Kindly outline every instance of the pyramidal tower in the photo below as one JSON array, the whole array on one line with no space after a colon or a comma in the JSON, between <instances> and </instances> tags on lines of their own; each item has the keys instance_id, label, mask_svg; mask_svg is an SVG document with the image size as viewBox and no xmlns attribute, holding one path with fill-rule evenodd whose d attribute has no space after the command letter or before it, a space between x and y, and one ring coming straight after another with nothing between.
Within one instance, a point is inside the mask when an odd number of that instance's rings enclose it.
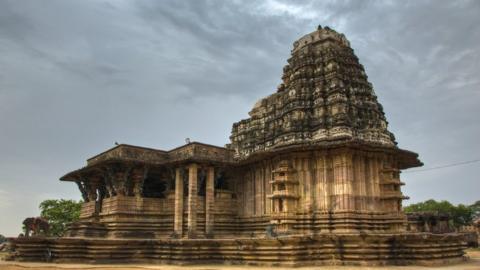
<instances>
[{"instance_id":1,"label":"pyramidal tower","mask_svg":"<svg viewBox=\"0 0 480 270\"><path fill-rule=\"evenodd\" d=\"M386 147L394 149L396 144L394 135L387 129L388 123L384 114L383 108L379 102L363 68L345 36L328 27L323 28L319 25L318 30L302 37L294 43L290 58L283 70L282 82L275 93L258 101L250 112L250 118L233 124L230 147L234 150L236 158L245 159L254 154L293 146L302 147L324 146L351 143L363 144ZM418 161L411 164L411 166L420 165Z\"/></svg>"}]
</instances>

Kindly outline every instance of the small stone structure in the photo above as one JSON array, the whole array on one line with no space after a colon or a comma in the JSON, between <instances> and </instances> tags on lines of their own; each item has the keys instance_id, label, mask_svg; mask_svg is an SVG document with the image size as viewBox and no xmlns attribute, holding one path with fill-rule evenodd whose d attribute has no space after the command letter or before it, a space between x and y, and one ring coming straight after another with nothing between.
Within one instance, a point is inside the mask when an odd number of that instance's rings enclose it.
<instances>
[{"instance_id":1,"label":"small stone structure","mask_svg":"<svg viewBox=\"0 0 480 270\"><path fill-rule=\"evenodd\" d=\"M458 231L464 235L464 239L467 244L468 247L478 248L480 244L480 219L477 219L473 221L471 225L461 226Z\"/></svg>"},{"instance_id":2,"label":"small stone structure","mask_svg":"<svg viewBox=\"0 0 480 270\"><path fill-rule=\"evenodd\" d=\"M416 212L414 213L408 213L407 216L408 224L407 229L408 231L417 232L445 233L449 233L454 232L454 228L450 224L450 219L451 221L450 215L442 213L430 212Z\"/></svg>"},{"instance_id":3,"label":"small stone structure","mask_svg":"<svg viewBox=\"0 0 480 270\"><path fill-rule=\"evenodd\" d=\"M219 147L195 142L167 151L122 144L89 159L86 166L63 176L61 180L77 183L84 200L80 221L71 225L66 238L11 238L15 251L14 260L69 262L190 263L228 263L290 266L336 264L376 265L389 264L437 264L462 260L465 244L459 234L432 234L428 232L408 232L406 215L402 212L402 200L408 198L401 193L400 170L422 165L416 153L398 148L393 134L388 131L384 113L364 70L345 36L329 28L320 28L296 41L282 77L283 82L276 92L256 103L248 118L233 124L230 145Z\"/></svg>"},{"instance_id":4,"label":"small stone structure","mask_svg":"<svg viewBox=\"0 0 480 270\"><path fill-rule=\"evenodd\" d=\"M25 219L22 223L24 225L25 231L25 237L44 235L48 234L50 229L50 226L47 220L41 217L30 217Z\"/></svg>"}]
</instances>

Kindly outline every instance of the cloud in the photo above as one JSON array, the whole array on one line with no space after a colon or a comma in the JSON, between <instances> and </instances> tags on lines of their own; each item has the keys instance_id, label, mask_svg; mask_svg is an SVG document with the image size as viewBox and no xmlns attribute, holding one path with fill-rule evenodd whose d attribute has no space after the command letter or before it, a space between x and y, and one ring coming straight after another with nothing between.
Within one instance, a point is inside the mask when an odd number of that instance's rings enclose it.
<instances>
[{"instance_id":1,"label":"cloud","mask_svg":"<svg viewBox=\"0 0 480 270\"><path fill-rule=\"evenodd\" d=\"M269 14L268 15L280 16L284 15L291 16L296 18L309 20L318 18L319 14L314 10L310 9L310 5L307 6L303 5L298 5L294 3L285 2L273 0L269 0L260 4L258 8L259 13Z\"/></svg>"},{"instance_id":2,"label":"cloud","mask_svg":"<svg viewBox=\"0 0 480 270\"><path fill-rule=\"evenodd\" d=\"M6 191L2 190L0 190L0 209L4 209L10 207L12 204L11 198L10 198L8 193Z\"/></svg>"}]
</instances>

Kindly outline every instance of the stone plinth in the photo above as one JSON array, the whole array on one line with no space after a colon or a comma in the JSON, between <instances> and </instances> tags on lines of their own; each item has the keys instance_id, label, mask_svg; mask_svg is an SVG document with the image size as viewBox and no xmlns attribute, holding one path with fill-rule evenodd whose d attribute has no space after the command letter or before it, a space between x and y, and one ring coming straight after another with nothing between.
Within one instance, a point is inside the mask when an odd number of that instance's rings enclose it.
<instances>
[{"instance_id":1,"label":"stone plinth","mask_svg":"<svg viewBox=\"0 0 480 270\"><path fill-rule=\"evenodd\" d=\"M125 240L85 239L65 238L61 239L19 238L11 240L16 253L12 259L23 261L35 261L97 263L129 263L210 264L215 263L272 266L352 265L402 265L415 264L432 266L462 261L464 243L459 235L403 234L365 235L322 234L314 236L298 236L280 237L276 239L257 239L245 238L214 240L216 239Z\"/></svg>"}]
</instances>

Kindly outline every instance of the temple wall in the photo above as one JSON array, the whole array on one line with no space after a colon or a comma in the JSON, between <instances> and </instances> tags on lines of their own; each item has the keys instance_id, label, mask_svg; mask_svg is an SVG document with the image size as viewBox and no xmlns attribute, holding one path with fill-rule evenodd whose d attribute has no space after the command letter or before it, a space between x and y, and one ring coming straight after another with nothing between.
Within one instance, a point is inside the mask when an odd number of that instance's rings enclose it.
<instances>
[{"instance_id":1,"label":"temple wall","mask_svg":"<svg viewBox=\"0 0 480 270\"><path fill-rule=\"evenodd\" d=\"M239 215L242 217L260 217L270 214L271 202L266 196L271 193L271 184L270 184L272 168L270 161L266 161L261 163L253 165L239 171L242 174L235 180L239 209Z\"/></svg>"},{"instance_id":2,"label":"temple wall","mask_svg":"<svg viewBox=\"0 0 480 270\"><path fill-rule=\"evenodd\" d=\"M100 213L95 214L95 201L86 202L82 205L81 216L81 221L86 222L95 221L102 225L103 234L95 236L115 238L121 237L146 238L169 237L173 232L174 209L175 199L174 194L170 193L166 198L146 198L140 197L119 195L103 199ZM238 207L235 195L232 191L224 190L217 190L215 193L215 203L213 207L213 211L215 223L215 229L219 235L232 235L239 231L236 221ZM205 196L198 196L198 200L196 206L197 223L196 234L201 237L204 236L206 217L205 204L206 200ZM76 236L85 234L84 230L91 230L80 224L71 228L70 236ZM183 208L183 220L188 221L188 209ZM187 222L183 223L183 232L187 231ZM187 204L188 197L184 197L184 204ZM94 230L98 231L98 226Z\"/></svg>"},{"instance_id":3,"label":"temple wall","mask_svg":"<svg viewBox=\"0 0 480 270\"><path fill-rule=\"evenodd\" d=\"M127 196L114 196L116 197L107 198L103 200L102 209L100 215L123 214L130 214L153 215L173 215L173 209L172 207L174 203L173 198L157 199L159 198L147 198Z\"/></svg>"},{"instance_id":4,"label":"temple wall","mask_svg":"<svg viewBox=\"0 0 480 270\"><path fill-rule=\"evenodd\" d=\"M249 165L241 169L243 173L236 182L236 190L238 194L239 216L245 219L263 217L272 217L278 215L272 205L276 200L288 207L288 211L281 214L293 216L289 219L297 219L297 223L309 219L312 224L329 215L360 219L366 224L365 219L369 219L373 222L371 227L386 230L403 230L405 218L401 210L401 201L405 198L400 190L399 172L394 157L386 153L343 149L333 150L299 152L280 156ZM292 180L298 182L286 191L275 191L278 197L285 193L285 199L272 199L272 172L280 163L285 161L289 164L292 176Z\"/></svg>"},{"instance_id":5,"label":"temple wall","mask_svg":"<svg viewBox=\"0 0 480 270\"><path fill-rule=\"evenodd\" d=\"M402 231L407 227L405 217L401 210L401 201L405 198L400 190L399 170L394 156L385 152L376 152L343 148L332 150L292 152L259 161L242 167L232 168L227 172L228 190L216 189L212 210L213 218L210 227L213 237L230 237L236 234L257 235L265 234L266 228L272 224L284 232L295 233L307 233L327 231L379 231L383 232ZM170 236L174 232L175 193L172 188L164 198L146 198L139 196L118 195L104 198L101 202L91 201L83 204L81 216L84 221L96 220L106 225L109 231L123 232L119 235L123 237L125 233L142 230L146 233L153 233L155 237ZM207 229L206 222L205 196L197 195L195 210L195 228L190 231L203 238ZM188 230L189 208L184 206L181 228L182 235ZM188 205L188 197L186 193L183 198L183 206Z\"/></svg>"}]
</instances>

